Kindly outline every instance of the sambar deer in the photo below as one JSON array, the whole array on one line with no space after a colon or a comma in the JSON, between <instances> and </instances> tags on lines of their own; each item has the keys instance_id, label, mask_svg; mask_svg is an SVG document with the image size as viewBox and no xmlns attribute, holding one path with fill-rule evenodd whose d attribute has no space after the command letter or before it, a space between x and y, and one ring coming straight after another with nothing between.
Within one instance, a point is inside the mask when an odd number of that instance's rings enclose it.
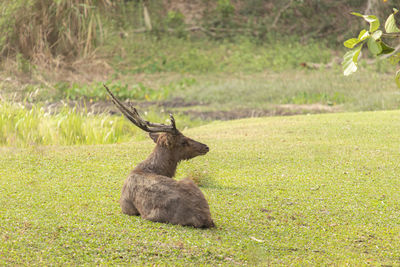
<instances>
[{"instance_id":1,"label":"sambar deer","mask_svg":"<svg viewBox=\"0 0 400 267\"><path fill-rule=\"evenodd\" d=\"M177 181L172 178L175 174L178 163L183 160L187 160L197 156L206 154L209 150L208 146L184 136L176 127L174 117L170 114L170 125L149 122L141 118L136 108L126 106L116 98L106 85L104 85L110 96L112 101L125 117L131 121L134 125L147 132L156 144L156 147L147 159L137 165L131 172L124 183L120 200L120 205L124 214L131 215L139 215L143 218L151 221L197 227L198 228L208 228L214 226L208 204L202 192L191 179L187 178Z\"/></svg>"}]
</instances>

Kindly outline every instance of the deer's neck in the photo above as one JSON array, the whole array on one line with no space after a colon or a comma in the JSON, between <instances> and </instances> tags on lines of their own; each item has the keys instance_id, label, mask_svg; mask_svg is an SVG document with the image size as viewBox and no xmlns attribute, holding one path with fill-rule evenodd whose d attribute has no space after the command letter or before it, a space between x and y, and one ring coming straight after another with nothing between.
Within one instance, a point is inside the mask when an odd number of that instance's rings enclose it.
<instances>
[{"instance_id":1,"label":"deer's neck","mask_svg":"<svg viewBox=\"0 0 400 267\"><path fill-rule=\"evenodd\" d=\"M165 148L160 146L156 146L154 150L149 156L148 158L136 166L135 171L140 171L144 172L153 173L159 175L167 176L172 178L175 174L176 170L179 160L176 159L171 151Z\"/></svg>"}]
</instances>

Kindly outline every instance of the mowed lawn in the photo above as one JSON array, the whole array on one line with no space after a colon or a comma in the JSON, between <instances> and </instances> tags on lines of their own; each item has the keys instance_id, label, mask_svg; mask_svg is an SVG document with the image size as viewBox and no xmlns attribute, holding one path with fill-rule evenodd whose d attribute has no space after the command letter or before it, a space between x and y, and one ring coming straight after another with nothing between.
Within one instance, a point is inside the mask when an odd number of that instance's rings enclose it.
<instances>
[{"instance_id":1,"label":"mowed lawn","mask_svg":"<svg viewBox=\"0 0 400 267\"><path fill-rule=\"evenodd\" d=\"M124 143L114 145L29 147L25 148L0 148L0 265L41 265L115 264L226 265L264 265L268 264L297 265L367 265L400 265L400 111L372 112L262 118L213 123L185 131L185 134L209 145L211 150L207 155L182 163L178 169L177 180L186 176L197 176L208 201L217 227L210 231L150 222L137 217L130 217L121 213L118 201L123 182L131 168L151 152L153 144L150 140Z\"/></svg>"}]
</instances>

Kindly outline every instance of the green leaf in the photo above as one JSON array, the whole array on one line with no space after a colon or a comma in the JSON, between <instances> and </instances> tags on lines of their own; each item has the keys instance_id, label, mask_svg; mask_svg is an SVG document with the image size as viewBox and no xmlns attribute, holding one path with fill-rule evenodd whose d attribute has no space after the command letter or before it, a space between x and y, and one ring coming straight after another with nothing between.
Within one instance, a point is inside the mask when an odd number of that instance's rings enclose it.
<instances>
[{"instance_id":1,"label":"green leaf","mask_svg":"<svg viewBox=\"0 0 400 267\"><path fill-rule=\"evenodd\" d=\"M374 32L379 29L380 24L379 19L375 16L371 15L370 14L366 20L370 23L370 30L369 30L371 33Z\"/></svg>"},{"instance_id":2,"label":"green leaf","mask_svg":"<svg viewBox=\"0 0 400 267\"><path fill-rule=\"evenodd\" d=\"M383 32L380 30L378 30L374 32L371 36L374 40L376 40L380 39L381 35L382 37Z\"/></svg>"},{"instance_id":3,"label":"green leaf","mask_svg":"<svg viewBox=\"0 0 400 267\"><path fill-rule=\"evenodd\" d=\"M373 38L369 38L367 44L369 50L372 54L377 55L381 53L382 52L382 48L379 42L378 42Z\"/></svg>"},{"instance_id":4,"label":"green leaf","mask_svg":"<svg viewBox=\"0 0 400 267\"><path fill-rule=\"evenodd\" d=\"M362 44L357 47L349 51L344 55L344 59L342 63L343 71L345 76L347 76L357 71L358 65L358 59L360 55L361 50L363 46L363 44Z\"/></svg>"},{"instance_id":5,"label":"green leaf","mask_svg":"<svg viewBox=\"0 0 400 267\"><path fill-rule=\"evenodd\" d=\"M364 30L361 30L358 36L358 40L361 41L365 40L366 39L370 36L369 32L367 30L363 29Z\"/></svg>"},{"instance_id":6,"label":"green leaf","mask_svg":"<svg viewBox=\"0 0 400 267\"><path fill-rule=\"evenodd\" d=\"M379 20L376 16L372 15L363 15L359 13L355 12L351 12L352 15L358 16L364 18L370 25L370 27L369 32L372 33L379 29L380 24Z\"/></svg>"},{"instance_id":7,"label":"green leaf","mask_svg":"<svg viewBox=\"0 0 400 267\"><path fill-rule=\"evenodd\" d=\"M399 64L398 63L400 60L400 53L398 53L393 55L389 58L389 62L393 65Z\"/></svg>"},{"instance_id":8,"label":"green leaf","mask_svg":"<svg viewBox=\"0 0 400 267\"><path fill-rule=\"evenodd\" d=\"M351 12L351 14L356 16L363 17L365 16L357 12Z\"/></svg>"},{"instance_id":9,"label":"green leaf","mask_svg":"<svg viewBox=\"0 0 400 267\"><path fill-rule=\"evenodd\" d=\"M396 83L399 88L400 88L400 71L399 69L396 73L395 78Z\"/></svg>"},{"instance_id":10,"label":"green leaf","mask_svg":"<svg viewBox=\"0 0 400 267\"><path fill-rule=\"evenodd\" d=\"M360 42L360 40L355 38L353 38L346 40L344 43L343 42L344 46L351 49L352 48Z\"/></svg>"},{"instance_id":11,"label":"green leaf","mask_svg":"<svg viewBox=\"0 0 400 267\"><path fill-rule=\"evenodd\" d=\"M379 41L382 48L382 50L380 54L377 55L385 54L389 54L392 53L395 49L389 46L382 41L381 40Z\"/></svg>"},{"instance_id":12,"label":"green leaf","mask_svg":"<svg viewBox=\"0 0 400 267\"><path fill-rule=\"evenodd\" d=\"M396 26L396 22L394 16L395 13L392 13L387 19L385 23L385 29L387 33L393 33L400 32L400 29Z\"/></svg>"}]
</instances>

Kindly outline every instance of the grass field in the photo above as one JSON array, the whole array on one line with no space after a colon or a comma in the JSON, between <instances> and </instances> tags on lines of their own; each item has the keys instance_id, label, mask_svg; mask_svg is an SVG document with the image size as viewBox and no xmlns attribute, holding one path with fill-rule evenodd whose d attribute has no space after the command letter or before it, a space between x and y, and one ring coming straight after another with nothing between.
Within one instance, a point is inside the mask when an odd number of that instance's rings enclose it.
<instances>
[{"instance_id":1,"label":"grass field","mask_svg":"<svg viewBox=\"0 0 400 267\"><path fill-rule=\"evenodd\" d=\"M400 195L399 191L400 155L400 111L371 112L264 118L212 123L185 131L185 134L209 145L211 150L207 155L182 164L178 169L177 179L197 173L209 204L217 229L205 230L148 222L140 218L123 215L117 203L123 181L131 168L149 154L153 145L150 141L137 141L111 145L81 146L30 146L26 148L0 147L0 265L42 265L115 264L226 265L246 264L317 265L400 265Z\"/></svg>"},{"instance_id":2,"label":"grass field","mask_svg":"<svg viewBox=\"0 0 400 267\"><path fill-rule=\"evenodd\" d=\"M207 105L200 106L198 110L217 109L231 110L239 108L264 109L274 109L277 105L288 104L298 105L321 104L343 111L361 111L374 110L395 109L399 108L400 95L398 89L394 84L393 73L375 72L370 69L364 69L349 77L344 77L342 71L338 68L325 70L290 70L276 73L272 72L250 74L212 75L198 76L195 83L189 88L180 89L171 93L171 97L183 97L187 102L196 101Z\"/></svg>"}]
</instances>

